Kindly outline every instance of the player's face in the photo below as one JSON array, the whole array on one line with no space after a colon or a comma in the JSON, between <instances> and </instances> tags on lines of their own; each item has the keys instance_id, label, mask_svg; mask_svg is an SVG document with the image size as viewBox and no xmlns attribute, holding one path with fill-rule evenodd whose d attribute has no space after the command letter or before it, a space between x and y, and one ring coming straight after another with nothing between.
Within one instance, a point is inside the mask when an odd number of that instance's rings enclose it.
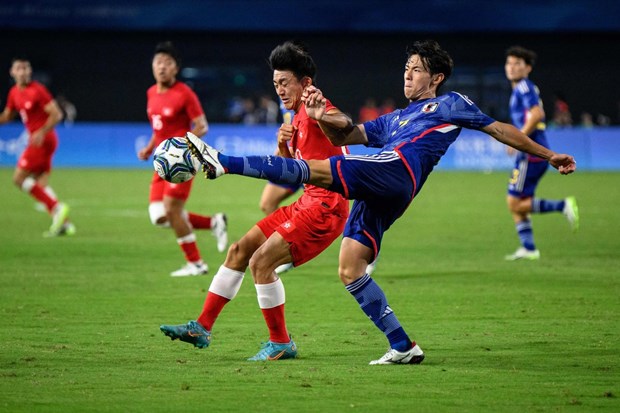
<instances>
[{"instance_id":1,"label":"player's face","mask_svg":"<svg viewBox=\"0 0 620 413\"><path fill-rule=\"evenodd\" d=\"M163 53L159 53L154 56L152 63L153 76L158 84L165 85L171 85L175 81L178 71L178 67L176 62L170 55Z\"/></svg>"},{"instance_id":2,"label":"player's face","mask_svg":"<svg viewBox=\"0 0 620 413\"><path fill-rule=\"evenodd\" d=\"M430 72L425 68L419 55L413 55L409 57L405 66L404 77L404 96L411 101L429 98L435 96L437 86L434 81L434 76L431 76Z\"/></svg>"},{"instance_id":3,"label":"player's face","mask_svg":"<svg viewBox=\"0 0 620 413\"><path fill-rule=\"evenodd\" d=\"M505 63L505 71L507 79L512 82L517 82L523 79L528 77L531 70L531 66L527 65L524 59L513 56L508 56Z\"/></svg>"},{"instance_id":4,"label":"player's face","mask_svg":"<svg viewBox=\"0 0 620 413\"><path fill-rule=\"evenodd\" d=\"M302 83L305 78L300 82L291 71L284 71L274 70L273 75L273 83L278 96L287 110L293 110L297 112L301 105L301 98L305 85Z\"/></svg>"},{"instance_id":5,"label":"player's face","mask_svg":"<svg viewBox=\"0 0 620 413\"><path fill-rule=\"evenodd\" d=\"M10 70L10 74L12 78L13 78L17 85L22 86L26 85L31 82L32 70L31 66L28 61L16 60L12 65Z\"/></svg>"}]
</instances>

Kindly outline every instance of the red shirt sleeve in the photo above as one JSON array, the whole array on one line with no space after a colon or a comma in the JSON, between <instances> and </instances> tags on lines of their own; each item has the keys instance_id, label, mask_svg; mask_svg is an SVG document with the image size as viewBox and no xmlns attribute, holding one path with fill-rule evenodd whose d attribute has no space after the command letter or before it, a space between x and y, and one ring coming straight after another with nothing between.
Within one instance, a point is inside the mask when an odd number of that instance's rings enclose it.
<instances>
[{"instance_id":1,"label":"red shirt sleeve","mask_svg":"<svg viewBox=\"0 0 620 413\"><path fill-rule=\"evenodd\" d=\"M186 107L187 113L191 121L195 118L204 114L204 111L197 96L195 92L188 88L187 99L187 103Z\"/></svg>"}]
</instances>

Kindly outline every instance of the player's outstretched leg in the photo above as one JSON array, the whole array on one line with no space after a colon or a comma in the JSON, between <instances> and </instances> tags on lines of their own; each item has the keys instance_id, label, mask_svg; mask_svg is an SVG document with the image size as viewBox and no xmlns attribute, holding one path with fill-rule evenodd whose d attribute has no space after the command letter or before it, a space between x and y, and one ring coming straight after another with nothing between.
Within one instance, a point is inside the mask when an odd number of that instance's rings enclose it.
<instances>
[{"instance_id":1,"label":"player's outstretched leg","mask_svg":"<svg viewBox=\"0 0 620 413\"><path fill-rule=\"evenodd\" d=\"M424 360L425 356L423 352L417 344L407 351L403 352L398 351L394 349L390 348L387 353L378 360L374 360L369 363L371 365L378 365L401 364L420 364Z\"/></svg>"},{"instance_id":2,"label":"player's outstretched leg","mask_svg":"<svg viewBox=\"0 0 620 413\"><path fill-rule=\"evenodd\" d=\"M271 361L295 358L297 355L297 347L292 339L287 343L275 343L271 341L262 344L260 351L254 356L248 359L248 361Z\"/></svg>"},{"instance_id":3,"label":"player's outstretched leg","mask_svg":"<svg viewBox=\"0 0 620 413\"><path fill-rule=\"evenodd\" d=\"M203 171L207 179L215 179L225 173L225 169L218 160L218 151L207 144L191 132L187 132L185 138L193 156L195 156L203 166Z\"/></svg>"},{"instance_id":4,"label":"player's outstretched leg","mask_svg":"<svg viewBox=\"0 0 620 413\"><path fill-rule=\"evenodd\" d=\"M211 339L211 333L208 331L200 324L196 321L192 320L186 324L180 325L161 325L160 330L167 336L174 340L179 339L184 342L192 344L198 348L205 348L209 346Z\"/></svg>"}]
</instances>

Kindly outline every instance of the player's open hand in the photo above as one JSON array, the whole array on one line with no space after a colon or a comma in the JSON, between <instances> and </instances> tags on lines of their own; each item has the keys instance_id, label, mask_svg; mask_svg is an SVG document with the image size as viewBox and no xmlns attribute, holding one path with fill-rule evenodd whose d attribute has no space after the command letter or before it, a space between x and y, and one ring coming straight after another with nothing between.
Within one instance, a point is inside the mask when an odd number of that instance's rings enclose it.
<instances>
[{"instance_id":1,"label":"player's open hand","mask_svg":"<svg viewBox=\"0 0 620 413\"><path fill-rule=\"evenodd\" d=\"M326 100L322 93L319 89L314 86L308 86L304 91L301 99L305 106L306 112L309 117L316 120L320 120L325 113L326 105Z\"/></svg>"},{"instance_id":2,"label":"player's open hand","mask_svg":"<svg viewBox=\"0 0 620 413\"><path fill-rule=\"evenodd\" d=\"M45 135L43 131L40 129L33 132L30 137L32 145L37 147L41 147L43 143Z\"/></svg>"},{"instance_id":3,"label":"player's open hand","mask_svg":"<svg viewBox=\"0 0 620 413\"><path fill-rule=\"evenodd\" d=\"M554 154L549 160L550 164L555 168L562 174L565 175L572 173L576 170L576 163L575 159L571 156L566 154Z\"/></svg>"},{"instance_id":4,"label":"player's open hand","mask_svg":"<svg viewBox=\"0 0 620 413\"><path fill-rule=\"evenodd\" d=\"M139 160L143 160L144 161L148 160L152 152L152 149L147 146L138 151L137 155Z\"/></svg>"}]
</instances>

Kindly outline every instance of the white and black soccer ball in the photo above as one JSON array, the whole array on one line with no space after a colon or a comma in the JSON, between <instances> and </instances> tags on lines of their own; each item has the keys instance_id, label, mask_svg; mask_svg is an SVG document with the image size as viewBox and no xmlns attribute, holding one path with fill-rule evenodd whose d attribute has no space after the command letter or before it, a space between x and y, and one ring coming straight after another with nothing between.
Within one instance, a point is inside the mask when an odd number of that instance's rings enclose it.
<instances>
[{"instance_id":1,"label":"white and black soccer ball","mask_svg":"<svg viewBox=\"0 0 620 413\"><path fill-rule=\"evenodd\" d=\"M200 162L190 154L191 152L184 138L174 137L166 140L160 143L154 152L153 166L158 175L163 179L172 183L181 183L186 182L192 179L200 168Z\"/></svg>"}]
</instances>

